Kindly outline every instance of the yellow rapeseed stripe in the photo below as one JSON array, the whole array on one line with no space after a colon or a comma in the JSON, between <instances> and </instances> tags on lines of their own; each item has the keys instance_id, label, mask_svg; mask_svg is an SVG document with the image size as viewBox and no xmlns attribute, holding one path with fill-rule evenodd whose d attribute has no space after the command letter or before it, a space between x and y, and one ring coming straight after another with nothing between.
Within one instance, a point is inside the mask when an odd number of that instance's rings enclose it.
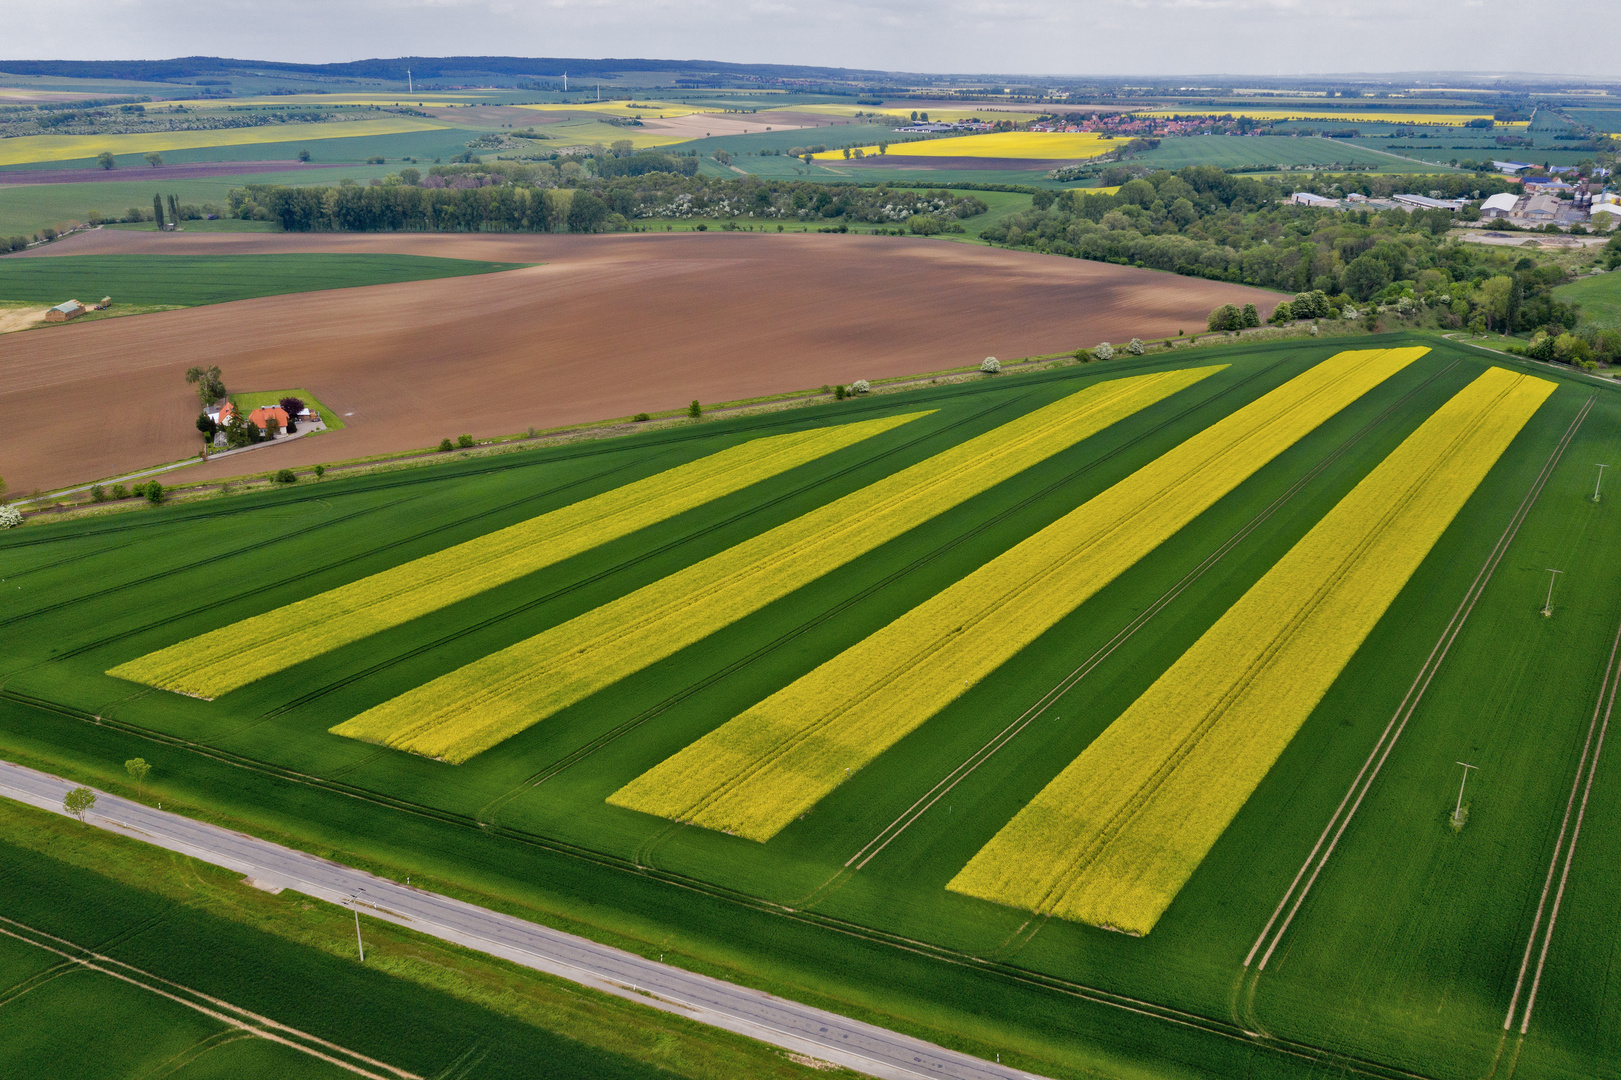
<instances>
[{"instance_id":1,"label":"yellow rapeseed stripe","mask_svg":"<svg viewBox=\"0 0 1621 1080\"><path fill-rule=\"evenodd\" d=\"M1330 512L1089 747L987 844L947 886L956 892L1140 935L1149 932L1490 469L1556 384L1493 367L1436 412Z\"/></svg>"},{"instance_id":2,"label":"yellow rapeseed stripe","mask_svg":"<svg viewBox=\"0 0 1621 1080\"><path fill-rule=\"evenodd\" d=\"M650 770L609 798L609 802L765 842L855 772L956 699L1289 446L1428 350L1412 348L1347 352L1336 355L1206 429L885 627Z\"/></svg>"},{"instance_id":3,"label":"yellow rapeseed stripe","mask_svg":"<svg viewBox=\"0 0 1621 1080\"><path fill-rule=\"evenodd\" d=\"M974 157L1061 160L1089 158L1108 153L1125 143L1092 133L1032 132L994 132L945 138L891 143L886 151L889 157ZM817 160L845 159L842 149L815 154ZM875 145L863 149L864 156L876 154L879 148Z\"/></svg>"},{"instance_id":4,"label":"yellow rapeseed stripe","mask_svg":"<svg viewBox=\"0 0 1621 1080\"><path fill-rule=\"evenodd\" d=\"M717 105L700 105L659 101L586 101L578 103L544 103L522 104L515 107L542 112L563 112L604 115L620 118L636 118L641 119L674 118L689 115L727 112L726 107Z\"/></svg>"},{"instance_id":5,"label":"yellow rapeseed stripe","mask_svg":"<svg viewBox=\"0 0 1621 1080\"><path fill-rule=\"evenodd\" d=\"M337 733L459 763L595 692L698 641L1027 468L1220 369L1209 367L1150 374L1096 384L841 498L628 595L388 701L332 729Z\"/></svg>"},{"instance_id":6,"label":"yellow rapeseed stripe","mask_svg":"<svg viewBox=\"0 0 1621 1080\"><path fill-rule=\"evenodd\" d=\"M0 140L0 165L92 158L107 150L117 155L200 148L383 135L442 129L448 126L441 122L408 117L392 117L387 119L301 124L278 124L247 128L98 135L32 135ZM132 171L130 179L142 178Z\"/></svg>"},{"instance_id":7,"label":"yellow rapeseed stripe","mask_svg":"<svg viewBox=\"0 0 1621 1080\"><path fill-rule=\"evenodd\" d=\"M274 610L179 643L111 669L108 674L168 690L213 698L309 659L501 585L922 416L919 412L756 439Z\"/></svg>"}]
</instances>

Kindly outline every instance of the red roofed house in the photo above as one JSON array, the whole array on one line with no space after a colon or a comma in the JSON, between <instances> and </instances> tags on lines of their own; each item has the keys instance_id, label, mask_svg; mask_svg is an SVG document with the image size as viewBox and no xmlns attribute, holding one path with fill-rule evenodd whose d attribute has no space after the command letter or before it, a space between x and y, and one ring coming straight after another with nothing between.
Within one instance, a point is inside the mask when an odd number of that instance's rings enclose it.
<instances>
[{"instance_id":1,"label":"red roofed house","mask_svg":"<svg viewBox=\"0 0 1621 1080\"><path fill-rule=\"evenodd\" d=\"M248 416L248 421L263 431L267 429L270 421L274 419L280 431L286 431L288 419L286 411L278 405L269 405L254 409Z\"/></svg>"}]
</instances>

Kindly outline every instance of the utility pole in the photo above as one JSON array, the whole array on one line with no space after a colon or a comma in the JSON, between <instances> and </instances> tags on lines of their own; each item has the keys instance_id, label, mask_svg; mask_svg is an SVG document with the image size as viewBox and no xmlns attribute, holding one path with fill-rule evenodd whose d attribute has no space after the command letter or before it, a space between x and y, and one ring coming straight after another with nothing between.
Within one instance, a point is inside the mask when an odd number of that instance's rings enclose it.
<instances>
[{"instance_id":1,"label":"utility pole","mask_svg":"<svg viewBox=\"0 0 1621 1080\"><path fill-rule=\"evenodd\" d=\"M1592 500L1596 503L1600 501L1600 489L1602 481L1602 470L1608 465L1604 464L1597 464L1598 475Z\"/></svg>"},{"instance_id":2,"label":"utility pole","mask_svg":"<svg viewBox=\"0 0 1621 1080\"><path fill-rule=\"evenodd\" d=\"M565 95L568 91L568 87L567 85L568 77L566 71L563 74L563 92Z\"/></svg>"},{"instance_id":3,"label":"utility pole","mask_svg":"<svg viewBox=\"0 0 1621 1080\"><path fill-rule=\"evenodd\" d=\"M358 897L351 895L351 902L354 907L355 924L357 939L357 945L359 952L361 963L364 963L364 951L360 925L358 917Z\"/></svg>"},{"instance_id":4,"label":"utility pole","mask_svg":"<svg viewBox=\"0 0 1621 1080\"><path fill-rule=\"evenodd\" d=\"M1547 568L1550 573L1550 585L1545 605L1541 612L1544 617L1548 617L1552 615L1551 602L1551 598L1557 575L1564 572L1553 568Z\"/></svg>"},{"instance_id":5,"label":"utility pole","mask_svg":"<svg viewBox=\"0 0 1621 1080\"><path fill-rule=\"evenodd\" d=\"M1461 826L1463 822L1462 817L1462 799L1469 771L1478 767L1459 761L1455 763L1463 767L1463 781L1460 785L1460 792L1452 821L1455 826Z\"/></svg>"},{"instance_id":6,"label":"utility pole","mask_svg":"<svg viewBox=\"0 0 1621 1080\"><path fill-rule=\"evenodd\" d=\"M412 82L411 71L412 70L408 69L408 93L414 93L414 83Z\"/></svg>"}]
</instances>

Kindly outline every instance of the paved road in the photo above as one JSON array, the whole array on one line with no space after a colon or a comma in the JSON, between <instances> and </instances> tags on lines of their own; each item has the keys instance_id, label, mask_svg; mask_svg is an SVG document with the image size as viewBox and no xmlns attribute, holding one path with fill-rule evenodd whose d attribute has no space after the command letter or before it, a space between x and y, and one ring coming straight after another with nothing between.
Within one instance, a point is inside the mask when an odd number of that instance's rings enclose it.
<instances>
[{"instance_id":1,"label":"paved road","mask_svg":"<svg viewBox=\"0 0 1621 1080\"><path fill-rule=\"evenodd\" d=\"M242 873L264 887L285 888L329 902L357 907L362 913L656 1008L878 1077L906 1080L927 1076L971 1080L1042 1080L1023 1072L775 996L657 962L442 895L411 887L250 836L98 791L95 810L87 816L89 824ZM56 776L0 761L0 796L62 814L62 798L74 785Z\"/></svg>"}]
</instances>

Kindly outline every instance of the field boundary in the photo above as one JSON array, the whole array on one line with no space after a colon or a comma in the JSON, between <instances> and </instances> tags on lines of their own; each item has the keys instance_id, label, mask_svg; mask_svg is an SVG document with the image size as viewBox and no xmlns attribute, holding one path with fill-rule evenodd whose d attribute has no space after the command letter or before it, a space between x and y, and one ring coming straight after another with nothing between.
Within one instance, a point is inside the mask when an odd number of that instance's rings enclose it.
<instances>
[{"instance_id":1,"label":"field boundary","mask_svg":"<svg viewBox=\"0 0 1621 1080\"><path fill-rule=\"evenodd\" d=\"M1264 945L1266 949L1255 969L1254 979L1259 978L1373 784L1459 634L1544 487L1596 401L1596 394L1583 403L1513 514L1414 679L1408 691L1385 728L1303 864L1244 960L1244 969L1249 969Z\"/></svg>"}]
</instances>

